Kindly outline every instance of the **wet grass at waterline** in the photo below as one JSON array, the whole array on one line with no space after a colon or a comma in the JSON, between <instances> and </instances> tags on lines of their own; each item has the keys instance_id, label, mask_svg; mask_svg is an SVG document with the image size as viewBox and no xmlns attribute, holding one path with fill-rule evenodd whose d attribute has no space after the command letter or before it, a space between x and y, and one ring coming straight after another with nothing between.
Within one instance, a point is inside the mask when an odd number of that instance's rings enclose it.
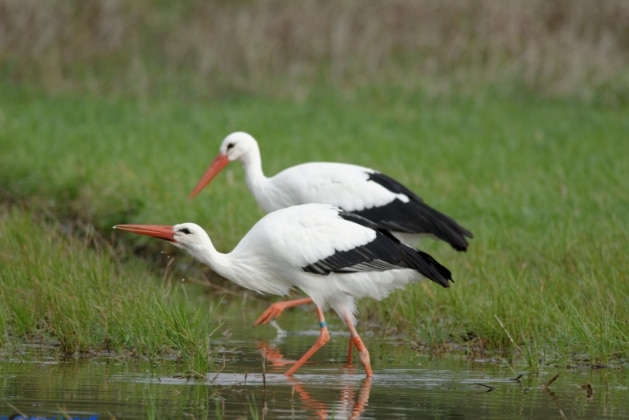
<instances>
[{"instance_id":1,"label":"wet grass at waterline","mask_svg":"<svg viewBox=\"0 0 629 420\"><path fill-rule=\"evenodd\" d=\"M4 201L20 204L3 217L3 241L13 246L2 253L3 287L1 316L5 343L54 328L50 333L70 352L105 346L145 349L150 355L165 349L189 348L192 354L204 354L208 335L214 327L206 298L198 298L198 290L163 283L164 267L143 265L131 251L163 261L160 250L179 254L170 244L110 230L115 223L176 223L190 220L205 226L219 250L229 251L262 214L245 187L240 167L233 165L192 202L186 197L213 157L223 137L233 130L247 130L259 139L267 175L304 160L330 160L352 162L378 168L407 184L430 204L457 219L476 235L467 254L456 253L444 244L426 241L421 246L451 269L456 282L448 291L429 284L411 286L380 303L361 302L362 330L375 321L385 333L403 333L416 348L441 354L458 348L485 357L488 352L533 366L549 362L611 365L626 360L629 338L621 327L629 321L629 264L625 251L629 230L626 152L627 107L545 100L524 95L515 98L486 91L471 95L428 100L417 93L376 89L357 99L340 98L329 91L304 103L249 97L214 103L172 98L151 101L102 99L86 96L47 96L7 86L0 98L1 116L0 190ZM109 246L68 246L54 250L59 226L72 230L76 222L91 227L117 250L113 257ZM177 276L202 280L205 268L195 263L176 266ZM89 293L101 281L107 298ZM43 213L54 224L35 227ZM49 264L28 264L36 257ZM61 263L52 253L64 251ZM36 298L39 305L23 305Z\"/></svg>"},{"instance_id":2,"label":"wet grass at waterline","mask_svg":"<svg viewBox=\"0 0 629 420\"><path fill-rule=\"evenodd\" d=\"M62 357L105 355L179 361L185 374L202 374L208 370L210 357L210 341L217 327L213 306L188 295L186 289L164 277L161 281L151 274L143 261L129 261L123 265L118 262L113 249L96 235L84 234L82 238L70 235L67 228L59 223L47 222L32 212L2 207L0 211L0 235L3 245L0 255L0 274L3 280L0 290L0 342L5 349L13 349L15 357L19 357L21 344L39 344Z\"/></svg>"}]
</instances>

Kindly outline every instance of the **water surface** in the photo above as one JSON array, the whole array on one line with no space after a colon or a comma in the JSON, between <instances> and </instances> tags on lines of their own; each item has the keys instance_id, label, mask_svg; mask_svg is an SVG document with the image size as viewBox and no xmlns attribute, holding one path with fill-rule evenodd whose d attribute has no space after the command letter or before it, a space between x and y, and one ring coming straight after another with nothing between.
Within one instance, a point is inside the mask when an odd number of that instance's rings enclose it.
<instances>
[{"instance_id":1,"label":"water surface","mask_svg":"<svg viewBox=\"0 0 629 420\"><path fill-rule=\"evenodd\" d=\"M283 375L290 360L297 358L314 342L318 331L308 331L272 339L269 330L238 328L215 342L217 365L204 379L189 379L180 373L183 365L168 361L124 360L108 357L61 361L44 353L21 351L19 355L6 352L0 365L0 420L19 412L29 417L97 419L176 418L266 418L270 419L351 418L369 419L412 418L629 418L629 378L624 369L570 369L549 367L535 376L495 360L470 362L461 357L435 358L415 354L399 340L385 340L366 334L364 339L371 352L374 376L367 380L359 363L350 368L346 368L347 334L334 333L331 341L291 379ZM560 374L549 387L543 387L555 374Z\"/></svg>"}]
</instances>

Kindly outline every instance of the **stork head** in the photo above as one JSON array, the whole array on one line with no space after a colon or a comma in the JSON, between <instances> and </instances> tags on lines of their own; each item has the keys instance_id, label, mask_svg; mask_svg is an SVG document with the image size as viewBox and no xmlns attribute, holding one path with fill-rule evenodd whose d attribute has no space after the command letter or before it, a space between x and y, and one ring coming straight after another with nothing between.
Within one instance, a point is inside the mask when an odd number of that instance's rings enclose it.
<instances>
[{"instance_id":1,"label":"stork head","mask_svg":"<svg viewBox=\"0 0 629 420\"><path fill-rule=\"evenodd\" d=\"M241 160L247 156L252 151L258 150L258 146L257 142L250 134L243 132L235 132L228 135L223 141L219 150L219 156L221 155L226 156L229 161Z\"/></svg>"},{"instance_id":2,"label":"stork head","mask_svg":"<svg viewBox=\"0 0 629 420\"><path fill-rule=\"evenodd\" d=\"M196 224L192 223L184 223L175 225L153 225L131 224L122 224L114 226L113 228L134 233L153 237L166 240L170 242L174 245L187 251L194 255L195 250L202 250L206 248L208 241L210 241L209 237L203 228Z\"/></svg>"},{"instance_id":3,"label":"stork head","mask_svg":"<svg viewBox=\"0 0 629 420\"><path fill-rule=\"evenodd\" d=\"M259 158L259 149L256 141L250 134L243 132L234 132L227 136L223 141L220 147L218 154L210 166L189 195L190 200L194 197L231 161L240 160L244 163L251 155L257 155Z\"/></svg>"}]
</instances>

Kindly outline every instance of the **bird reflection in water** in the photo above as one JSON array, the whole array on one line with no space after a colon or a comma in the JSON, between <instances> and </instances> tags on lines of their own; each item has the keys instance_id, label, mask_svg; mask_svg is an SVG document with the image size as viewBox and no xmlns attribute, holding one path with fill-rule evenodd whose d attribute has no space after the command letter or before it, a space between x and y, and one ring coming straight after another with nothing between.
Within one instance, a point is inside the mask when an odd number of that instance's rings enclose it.
<instances>
[{"instance_id":1,"label":"bird reflection in water","mask_svg":"<svg viewBox=\"0 0 629 420\"><path fill-rule=\"evenodd\" d=\"M337 402L324 402L313 397L306 389L304 383L296 380L294 376L289 376L288 381L293 387L293 391L299 398L303 405L303 409L316 413L316 418L323 419L332 418L355 419L359 419L367 406L370 395L372 381L372 377L367 377L362 379L359 386L355 381L349 379L342 382ZM277 347L264 341L257 341L256 345L258 350L263 357L265 364L268 363L273 368L283 368L288 365L295 364L295 360L286 359ZM353 373L352 366L347 366L348 373Z\"/></svg>"}]
</instances>

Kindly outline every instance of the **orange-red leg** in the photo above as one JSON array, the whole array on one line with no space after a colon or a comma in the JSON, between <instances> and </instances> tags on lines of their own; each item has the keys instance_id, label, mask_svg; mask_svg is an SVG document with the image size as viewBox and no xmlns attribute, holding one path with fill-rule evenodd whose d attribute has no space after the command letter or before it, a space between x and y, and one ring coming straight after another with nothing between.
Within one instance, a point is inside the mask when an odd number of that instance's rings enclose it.
<instances>
[{"instance_id":1,"label":"orange-red leg","mask_svg":"<svg viewBox=\"0 0 629 420\"><path fill-rule=\"evenodd\" d=\"M350 331L350 350L352 346L351 343L355 345L358 351L360 359L363 365L366 372L367 377L373 376L372 367L371 369L369 352L357 332L349 316L345 316L344 319Z\"/></svg>"},{"instance_id":2,"label":"orange-red leg","mask_svg":"<svg viewBox=\"0 0 629 420\"><path fill-rule=\"evenodd\" d=\"M348 345L347 363L347 367L352 367L353 363L353 340L351 336L350 337Z\"/></svg>"},{"instance_id":3,"label":"orange-red leg","mask_svg":"<svg viewBox=\"0 0 629 420\"><path fill-rule=\"evenodd\" d=\"M319 306L316 306L317 315L319 320L320 326L320 335L312 347L285 373L286 376L290 376L294 374L302 365L324 345L329 341L330 337L324 317L323 312Z\"/></svg>"},{"instance_id":4,"label":"orange-red leg","mask_svg":"<svg viewBox=\"0 0 629 420\"><path fill-rule=\"evenodd\" d=\"M305 304L313 303L311 298L303 298L294 300L275 303L269 306L261 316L256 320L254 325L264 324L280 316L280 315L285 309Z\"/></svg>"}]
</instances>

